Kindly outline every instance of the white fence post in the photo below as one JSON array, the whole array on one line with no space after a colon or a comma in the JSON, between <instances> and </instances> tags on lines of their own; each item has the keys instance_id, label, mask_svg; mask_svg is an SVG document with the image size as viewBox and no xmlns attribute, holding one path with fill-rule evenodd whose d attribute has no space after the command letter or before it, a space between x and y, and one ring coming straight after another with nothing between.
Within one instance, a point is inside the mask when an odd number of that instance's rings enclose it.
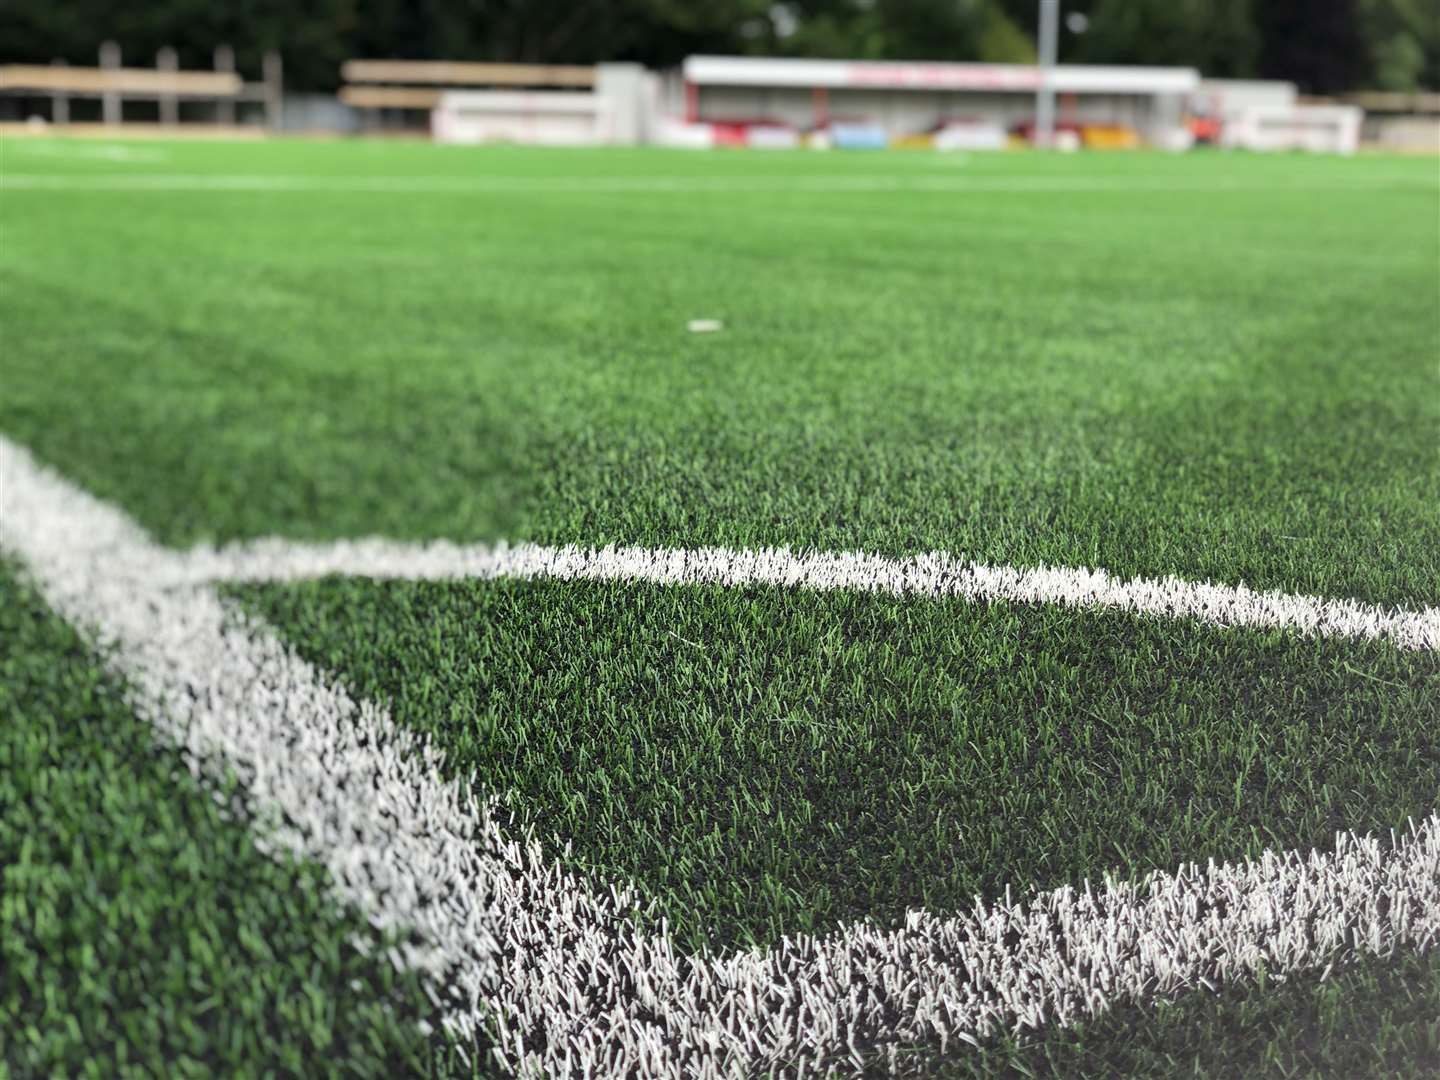
<instances>
[{"instance_id":1,"label":"white fence post","mask_svg":"<svg viewBox=\"0 0 1440 1080\"><path fill-rule=\"evenodd\" d=\"M104 122L108 125L120 124L122 118L121 99L117 91L106 91L102 97L102 114ZM107 41L101 44L99 51L99 66L108 70L121 67L121 48L115 41Z\"/></svg>"},{"instance_id":2,"label":"white fence post","mask_svg":"<svg viewBox=\"0 0 1440 1080\"><path fill-rule=\"evenodd\" d=\"M63 91L55 91L51 96L52 111L51 116L51 123L58 125L69 125L69 95ZM68 66L67 62L61 59L56 59L51 62L52 67L64 67Z\"/></svg>"},{"instance_id":3,"label":"white fence post","mask_svg":"<svg viewBox=\"0 0 1440 1080\"><path fill-rule=\"evenodd\" d=\"M159 96L159 111L161 124L165 126L175 126L178 122L178 100L174 92L174 83L172 82L170 89ZM173 73L178 71L178 59L175 49L170 46L164 46L157 51L156 64L158 72Z\"/></svg>"},{"instance_id":4,"label":"white fence post","mask_svg":"<svg viewBox=\"0 0 1440 1080\"><path fill-rule=\"evenodd\" d=\"M266 121L267 127L272 131L279 131L283 121L283 66L280 54L276 51L266 51L262 59L262 69L264 85Z\"/></svg>"},{"instance_id":5,"label":"white fence post","mask_svg":"<svg viewBox=\"0 0 1440 1080\"><path fill-rule=\"evenodd\" d=\"M234 52L231 46L227 44L217 45L214 51L214 67L217 72L233 73L235 69L235 61ZM233 100L228 98L222 98L217 101L217 120L221 125L232 126L236 123L235 105Z\"/></svg>"}]
</instances>

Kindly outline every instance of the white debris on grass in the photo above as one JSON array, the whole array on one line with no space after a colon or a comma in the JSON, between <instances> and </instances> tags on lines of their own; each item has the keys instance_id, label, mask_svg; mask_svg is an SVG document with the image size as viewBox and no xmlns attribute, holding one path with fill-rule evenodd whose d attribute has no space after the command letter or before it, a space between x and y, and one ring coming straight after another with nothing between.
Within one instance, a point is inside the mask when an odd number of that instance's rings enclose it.
<instances>
[{"instance_id":1,"label":"white debris on grass","mask_svg":"<svg viewBox=\"0 0 1440 1080\"><path fill-rule=\"evenodd\" d=\"M710 333L717 332L723 329L722 320L706 318L690 319L686 328L693 333Z\"/></svg>"},{"instance_id":2,"label":"white debris on grass","mask_svg":"<svg viewBox=\"0 0 1440 1080\"><path fill-rule=\"evenodd\" d=\"M600 891L547 860L534 839L507 831L500 808L440 774L440 754L372 704L361 704L294 654L269 628L229 607L203 580L184 582L196 559L157 547L128 519L34 462L26 450L0 437L0 547L19 560L55 610L89 635L124 684L135 711L184 749L197 772L238 775L253 801L260 844L274 853L313 860L328 868L338 898L368 913L376 927L413 929L420 941L391 953L395 963L425 971L446 1004L451 1037L485 1043L508 1070L543 1076L746 1077L777 1071L803 1076L888 1063L905 1047L969 1042L996 1028L1022 1030L1092 1015L1110 1006L1254 976L1317 970L1358 956L1431 949L1440 937L1440 815L1387 842L1342 832L1328 853L1269 853L1249 863L1182 867L1177 873L997 900L951 916L912 912L896 930L855 923L829 935L789 937L772 949L719 956L682 954L626 887Z\"/></svg>"}]
</instances>

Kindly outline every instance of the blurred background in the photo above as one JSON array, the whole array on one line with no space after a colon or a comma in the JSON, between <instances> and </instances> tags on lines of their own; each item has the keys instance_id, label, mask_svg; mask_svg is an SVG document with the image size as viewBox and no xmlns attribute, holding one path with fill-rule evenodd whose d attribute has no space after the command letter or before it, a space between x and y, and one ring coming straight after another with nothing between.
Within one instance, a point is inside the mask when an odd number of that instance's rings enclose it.
<instances>
[{"instance_id":1,"label":"blurred background","mask_svg":"<svg viewBox=\"0 0 1440 1080\"><path fill-rule=\"evenodd\" d=\"M1050 5L1032 0L521 0L247 0L166 0L118 5L108 0L7 0L0 11L0 120L12 124L154 123L247 124L288 131L430 135L448 141L801 145L953 144L973 148L1052 138L1061 144L1189 146L1193 143L1262 141L1250 128L1269 125L1271 141L1331 149L1334 132L1313 136L1300 128L1345 126L1335 115L1296 118L1295 106L1357 107L1356 138L1397 148L1436 149L1440 137L1440 6L1427 0L1076 0ZM806 69L793 63L809 57L847 62L845 70ZM696 58L766 59L773 63L696 64ZM1043 22L1049 6L1055 32L1047 43ZM1054 91L1053 116L1036 90ZM469 100L441 101L447 91L470 93ZM1252 107L1271 111L1257 119L1240 115ZM978 65L969 71L918 62ZM1041 79L1052 57L1059 73Z\"/></svg>"}]
</instances>

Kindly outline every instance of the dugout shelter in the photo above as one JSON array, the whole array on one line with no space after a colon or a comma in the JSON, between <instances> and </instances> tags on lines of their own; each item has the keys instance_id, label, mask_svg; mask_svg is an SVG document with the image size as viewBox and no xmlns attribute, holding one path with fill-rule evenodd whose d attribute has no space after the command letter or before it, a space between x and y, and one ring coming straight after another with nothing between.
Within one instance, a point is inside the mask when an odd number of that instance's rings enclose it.
<instances>
[{"instance_id":1,"label":"dugout shelter","mask_svg":"<svg viewBox=\"0 0 1440 1080\"><path fill-rule=\"evenodd\" d=\"M688 58L669 94L682 98L671 112L682 113L688 125L708 125L723 132L736 128L786 128L801 132L824 132L839 124L881 132L889 143L972 123L1023 132L1034 122L1037 94L1047 77L1039 66L1016 64L826 60L701 55ZM1058 102L1058 125L1130 130L1152 145L1173 146L1185 139L1184 114L1190 97L1200 85L1200 74L1191 68L1058 65L1047 76Z\"/></svg>"}]
</instances>

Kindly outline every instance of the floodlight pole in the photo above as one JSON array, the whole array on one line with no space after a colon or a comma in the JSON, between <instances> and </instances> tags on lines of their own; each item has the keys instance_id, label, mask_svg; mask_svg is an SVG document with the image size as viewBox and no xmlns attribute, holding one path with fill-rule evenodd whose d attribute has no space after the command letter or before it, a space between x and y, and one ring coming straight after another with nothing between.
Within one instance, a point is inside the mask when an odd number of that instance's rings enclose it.
<instances>
[{"instance_id":1,"label":"floodlight pole","mask_svg":"<svg viewBox=\"0 0 1440 1080\"><path fill-rule=\"evenodd\" d=\"M1059 10L1059 0L1039 0L1039 40L1038 44L1039 78L1036 93L1036 116L1035 145L1048 148L1054 145L1054 103L1053 75L1057 54Z\"/></svg>"}]
</instances>

